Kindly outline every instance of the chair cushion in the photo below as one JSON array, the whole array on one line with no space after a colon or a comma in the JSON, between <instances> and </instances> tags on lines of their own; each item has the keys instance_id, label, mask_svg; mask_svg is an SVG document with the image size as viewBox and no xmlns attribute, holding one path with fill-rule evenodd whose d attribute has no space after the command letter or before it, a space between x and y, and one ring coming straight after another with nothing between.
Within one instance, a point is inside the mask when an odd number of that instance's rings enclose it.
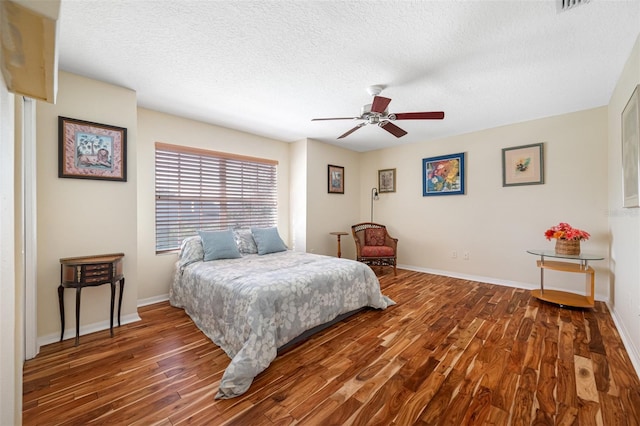
<instances>
[{"instance_id":1,"label":"chair cushion","mask_svg":"<svg viewBox=\"0 0 640 426\"><path fill-rule=\"evenodd\" d=\"M389 246L385 246L381 245L371 246L367 245L362 247L360 253L361 257L393 257L395 254L393 248Z\"/></svg>"},{"instance_id":2,"label":"chair cushion","mask_svg":"<svg viewBox=\"0 0 640 426\"><path fill-rule=\"evenodd\" d=\"M365 246L380 246L384 245L385 241L386 230L383 228L366 228L365 231Z\"/></svg>"}]
</instances>

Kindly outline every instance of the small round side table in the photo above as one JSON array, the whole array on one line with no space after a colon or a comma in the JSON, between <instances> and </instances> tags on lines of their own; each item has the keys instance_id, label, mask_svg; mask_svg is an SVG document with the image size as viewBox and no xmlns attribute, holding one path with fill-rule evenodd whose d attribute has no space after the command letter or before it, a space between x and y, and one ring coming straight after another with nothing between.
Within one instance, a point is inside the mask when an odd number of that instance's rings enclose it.
<instances>
[{"instance_id":1,"label":"small round side table","mask_svg":"<svg viewBox=\"0 0 640 426\"><path fill-rule=\"evenodd\" d=\"M346 235L349 233L341 231L337 231L335 232L330 232L330 235L334 235L337 236L337 255L339 259L341 256L341 236Z\"/></svg>"}]
</instances>

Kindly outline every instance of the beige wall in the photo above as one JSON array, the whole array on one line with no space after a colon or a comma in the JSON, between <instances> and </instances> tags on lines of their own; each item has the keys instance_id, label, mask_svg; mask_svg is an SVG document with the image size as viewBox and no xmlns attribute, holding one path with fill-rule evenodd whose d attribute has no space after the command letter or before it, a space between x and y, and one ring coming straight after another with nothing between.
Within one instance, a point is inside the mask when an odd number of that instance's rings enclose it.
<instances>
[{"instance_id":1,"label":"beige wall","mask_svg":"<svg viewBox=\"0 0 640 426\"><path fill-rule=\"evenodd\" d=\"M25 283L25 241L22 237L25 228L24 195L24 187L22 178L24 162L22 144L24 137L23 130L24 124L24 106L22 97L16 96L15 101L15 163L15 171L14 175L15 183L15 236L15 312L16 336L15 359L16 365L21 365L25 357L25 287L22 283ZM16 389L20 392L16 395L22 395L22 368L16 368L15 377ZM15 407L21 410L22 404L17 397Z\"/></svg>"},{"instance_id":2,"label":"beige wall","mask_svg":"<svg viewBox=\"0 0 640 426\"><path fill-rule=\"evenodd\" d=\"M297 251L306 252L307 236L306 228L307 222L307 160L308 156L307 153L308 141L306 139L299 141L290 144L290 181L289 185L290 199L290 224L291 244L290 248Z\"/></svg>"},{"instance_id":3,"label":"beige wall","mask_svg":"<svg viewBox=\"0 0 640 426\"><path fill-rule=\"evenodd\" d=\"M20 304L21 298L19 294L17 270L19 265L16 261L16 240L19 236L15 229L19 222L16 218L16 207L15 192L20 191L15 186L14 168L15 160L15 139L14 114L15 96L8 92L4 79L0 74L0 290L2 294L0 301L0 311L2 319L0 323L0 424L16 424L20 422L22 384L21 379L22 371L21 344L23 336L21 324L21 315L23 311Z\"/></svg>"},{"instance_id":4,"label":"beige wall","mask_svg":"<svg viewBox=\"0 0 640 426\"><path fill-rule=\"evenodd\" d=\"M136 92L68 73L60 72L59 93L56 105L39 102L37 106L37 141L38 269L37 273L38 327L39 342L44 343L59 340L60 324L57 291L60 275L59 258L119 252L124 252L124 273L126 280L122 311L123 322L137 319L138 279L137 242L137 153ZM127 128L127 182L58 178L58 116L62 116ZM108 327L109 319L110 285L83 289L80 321L82 333ZM66 338L75 336L75 291L65 290Z\"/></svg>"},{"instance_id":5,"label":"beige wall","mask_svg":"<svg viewBox=\"0 0 640 426\"><path fill-rule=\"evenodd\" d=\"M138 212L137 218L138 236L138 267L141 272L137 298L144 303L149 303L159 298L166 298L173 274L177 254L155 255L155 183L154 179L155 159L155 142L161 142L270 159L278 161L278 228L281 236L287 244L291 245L289 230L289 144L233 130L165 114L142 108L138 108L138 192L137 196Z\"/></svg>"},{"instance_id":6,"label":"beige wall","mask_svg":"<svg viewBox=\"0 0 640 426\"><path fill-rule=\"evenodd\" d=\"M307 195L306 252L335 256L337 251L337 241L335 236L328 234L334 231L342 231L351 233L351 225L357 223L360 214L359 206L361 154L337 146L325 144L308 138L307 153L307 184L306 191ZM344 167L344 194L328 193L328 165L334 165ZM355 248L352 237L346 235L342 240L342 253L345 258L355 258Z\"/></svg>"},{"instance_id":7,"label":"beige wall","mask_svg":"<svg viewBox=\"0 0 640 426\"><path fill-rule=\"evenodd\" d=\"M607 206L606 187L607 124L605 107L536 120L423 143L405 145L364 154L362 165L360 211L368 216L370 205L370 188L377 180L377 169L397 168L397 192L380 194L380 200L375 203L375 220L388 225L391 234L399 239L398 264L414 269L431 271L485 281L531 287L538 285L539 273L535 266L535 257L526 253L527 249L553 249L553 244L542 236L547 228L562 221L592 233L592 238L582 244L583 251L607 255ZM466 170L466 195L422 197L422 158L465 152ZM545 149L545 184L502 188L502 148L529 144L543 142ZM605 272L607 262L597 262L594 266L598 270L596 292L599 299L607 299L608 276ZM572 281L561 275L561 280L553 281L554 277L548 276L548 286L563 289L565 281L583 291L583 277ZM464 260L462 253L469 251L469 260ZM457 258L452 258L453 250L457 251Z\"/></svg>"},{"instance_id":8,"label":"beige wall","mask_svg":"<svg viewBox=\"0 0 640 426\"><path fill-rule=\"evenodd\" d=\"M640 219L640 208L622 208L622 175L621 114L634 89L640 82L640 36L639 36L609 102L608 115L609 130L608 149L609 166L608 171L608 204L610 255L610 275L611 279L610 290L610 302L617 325L620 330L628 350L632 356L637 371L640 371Z\"/></svg>"}]
</instances>

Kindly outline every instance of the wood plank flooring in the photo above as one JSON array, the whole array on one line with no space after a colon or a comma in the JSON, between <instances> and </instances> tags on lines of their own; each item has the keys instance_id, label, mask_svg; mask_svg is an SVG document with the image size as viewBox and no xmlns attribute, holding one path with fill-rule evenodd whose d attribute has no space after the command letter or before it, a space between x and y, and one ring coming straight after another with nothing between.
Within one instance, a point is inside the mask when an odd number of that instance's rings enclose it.
<instances>
[{"instance_id":1,"label":"wood plank flooring","mask_svg":"<svg viewBox=\"0 0 640 426\"><path fill-rule=\"evenodd\" d=\"M379 275L383 292L398 303L384 311L368 310L333 326L278 357L265 372L258 376L246 395L230 400L214 400L220 378L230 359L195 327L186 314L165 302L139 309L142 321L117 328L113 339L107 331L81 336L80 346L73 347L73 339L46 346L36 358L26 362L24 370L23 425L187 425L501 425L640 425L640 383L605 304L598 302L593 310L567 310L531 297L529 291L401 270L396 277L387 271Z\"/></svg>"}]
</instances>

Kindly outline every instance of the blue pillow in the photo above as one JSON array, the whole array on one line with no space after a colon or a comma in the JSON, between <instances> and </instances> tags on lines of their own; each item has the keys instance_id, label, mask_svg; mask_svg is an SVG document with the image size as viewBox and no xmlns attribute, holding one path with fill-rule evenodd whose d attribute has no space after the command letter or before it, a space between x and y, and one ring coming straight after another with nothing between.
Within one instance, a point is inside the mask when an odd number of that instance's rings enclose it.
<instances>
[{"instance_id":1,"label":"blue pillow","mask_svg":"<svg viewBox=\"0 0 640 426\"><path fill-rule=\"evenodd\" d=\"M240 258L241 256L236 244L233 233L230 229L226 231L197 231L201 238L204 251L204 261L208 261L220 259L227 259Z\"/></svg>"},{"instance_id":2,"label":"blue pillow","mask_svg":"<svg viewBox=\"0 0 640 426\"><path fill-rule=\"evenodd\" d=\"M279 235L276 226L271 228L251 228L251 232L256 243L259 255L261 255L278 252L286 251L287 247Z\"/></svg>"}]
</instances>

